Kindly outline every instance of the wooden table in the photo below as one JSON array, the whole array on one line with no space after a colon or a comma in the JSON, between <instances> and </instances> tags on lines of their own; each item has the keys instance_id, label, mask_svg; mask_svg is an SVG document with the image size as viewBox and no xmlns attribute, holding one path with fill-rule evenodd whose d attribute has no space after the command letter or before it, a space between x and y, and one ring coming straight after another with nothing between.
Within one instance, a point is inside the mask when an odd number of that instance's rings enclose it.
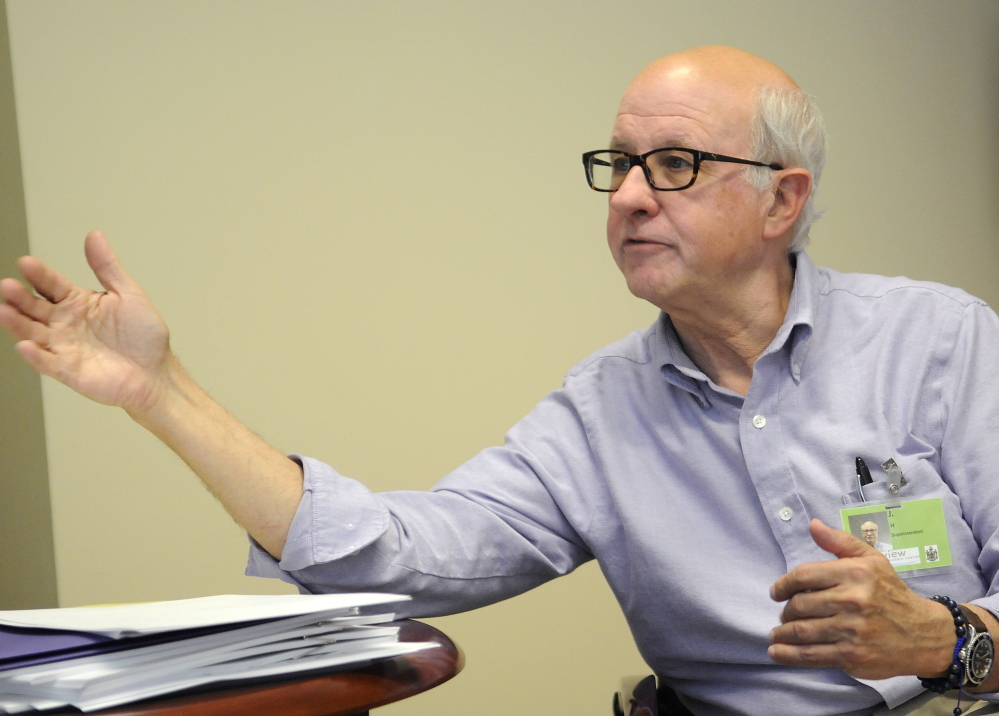
<instances>
[{"instance_id":1,"label":"wooden table","mask_svg":"<svg viewBox=\"0 0 999 716\"><path fill-rule=\"evenodd\" d=\"M367 714L368 710L426 691L450 679L460 671L464 663L463 653L445 634L430 626L410 619L395 623L401 627L400 642L436 642L441 646L379 661L361 668L299 679L227 688L178 697L166 697L93 713L100 716L278 716L351 716ZM60 714L80 714L74 709L54 712Z\"/></svg>"}]
</instances>

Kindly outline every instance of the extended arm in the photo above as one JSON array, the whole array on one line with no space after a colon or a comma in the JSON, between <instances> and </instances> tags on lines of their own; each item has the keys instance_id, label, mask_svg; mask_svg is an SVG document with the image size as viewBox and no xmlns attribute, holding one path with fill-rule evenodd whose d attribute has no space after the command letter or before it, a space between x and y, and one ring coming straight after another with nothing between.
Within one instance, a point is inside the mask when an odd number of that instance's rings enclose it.
<instances>
[{"instance_id":1,"label":"extended arm","mask_svg":"<svg viewBox=\"0 0 999 716\"><path fill-rule=\"evenodd\" d=\"M6 303L0 306L0 324L18 340L17 351L38 372L54 378L95 401L121 408L178 454L205 483L239 524L274 556L279 557L302 493L302 469L246 428L207 395L185 371L170 349L168 328L140 287L125 273L102 233L90 232L84 245L87 259L105 292L85 290L33 257L23 257L18 265L27 282L39 293L36 297L15 279L0 280L0 292Z\"/></svg>"}]
</instances>

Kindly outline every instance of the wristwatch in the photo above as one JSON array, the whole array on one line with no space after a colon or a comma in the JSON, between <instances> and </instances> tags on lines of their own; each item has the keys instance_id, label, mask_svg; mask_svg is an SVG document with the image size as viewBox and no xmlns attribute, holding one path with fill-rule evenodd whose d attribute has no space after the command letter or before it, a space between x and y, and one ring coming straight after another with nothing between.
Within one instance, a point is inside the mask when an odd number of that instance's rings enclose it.
<instances>
[{"instance_id":1,"label":"wristwatch","mask_svg":"<svg viewBox=\"0 0 999 716\"><path fill-rule=\"evenodd\" d=\"M968 632L966 641L958 656L964 667L964 685L979 686L988 676L994 663L995 651L993 640L986 626L979 616L964 605L958 605L968 623L967 628Z\"/></svg>"}]
</instances>

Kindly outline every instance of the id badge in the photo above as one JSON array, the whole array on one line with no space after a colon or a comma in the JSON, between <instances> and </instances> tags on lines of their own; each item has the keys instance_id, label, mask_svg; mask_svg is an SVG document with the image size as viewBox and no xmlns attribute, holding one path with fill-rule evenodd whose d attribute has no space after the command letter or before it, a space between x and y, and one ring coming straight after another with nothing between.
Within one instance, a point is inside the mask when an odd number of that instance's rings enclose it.
<instances>
[{"instance_id":1,"label":"id badge","mask_svg":"<svg viewBox=\"0 0 999 716\"><path fill-rule=\"evenodd\" d=\"M868 503L840 510L843 529L881 552L900 575L916 570L933 569L952 566L952 560L943 506L941 498L878 503Z\"/></svg>"}]
</instances>

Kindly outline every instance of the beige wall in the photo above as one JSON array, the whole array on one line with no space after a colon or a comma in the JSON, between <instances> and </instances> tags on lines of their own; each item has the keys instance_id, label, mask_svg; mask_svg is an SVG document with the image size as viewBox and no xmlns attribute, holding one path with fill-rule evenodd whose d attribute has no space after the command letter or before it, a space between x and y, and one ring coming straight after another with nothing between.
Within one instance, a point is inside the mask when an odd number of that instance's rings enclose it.
<instances>
[{"instance_id":1,"label":"beige wall","mask_svg":"<svg viewBox=\"0 0 999 716\"><path fill-rule=\"evenodd\" d=\"M814 231L813 255L821 264L953 282L999 304L999 108L996 103L999 4L982 2L511 2L500 4L441 2L118 1L46 3L7 0L31 251L91 286L80 247L85 230L100 226L168 319L180 358L218 399L280 449L318 456L377 489L424 488L501 435L583 355L651 321L655 312L629 296L603 245L604 199L585 187L578 153L605 144L620 91L642 65L671 50L708 42L739 45L783 65L825 108L832 152L819 199L830 211ZM118 412L88 403L48 380L43 389L59 600L62 605L279 589L279 585L241 577L245 538L177 460ZM451 711L603 714L619 674L643 669L612 599L593 564L578 573L502 605L435 621L466 648L468 669L455 683L384 711L399 715Z\"/></svg>"}]
</instances>

